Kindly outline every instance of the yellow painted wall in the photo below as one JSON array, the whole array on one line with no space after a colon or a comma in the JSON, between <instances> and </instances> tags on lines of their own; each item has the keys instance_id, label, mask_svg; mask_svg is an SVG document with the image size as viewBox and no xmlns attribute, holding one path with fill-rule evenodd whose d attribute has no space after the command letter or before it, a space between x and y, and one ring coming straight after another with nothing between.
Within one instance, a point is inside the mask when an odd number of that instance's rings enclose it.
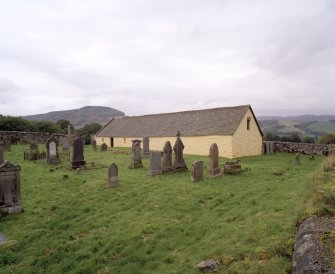
<instances>
[{"instance_id":1,"label":"yellow painted wall","mask_svg":"<svg viewBox=\"0 0 335 274\"><path fill-rule=\"evenodd\" d=\"M233 136L233 149L232 158L247 156L258 155L262 154L262 136L259 130L256 122L250 110L249 109L238 128ZM250 116L250 130L247 129L247 121Z\"/></svg>"},{"instance_id":2,"label":"yellow painted wall","mask_svg":"<svg viewBox=\"0 0 335 274\"><path fill-rule=\"evenodd\" d=\"M185 154L194 155L199 155L208 156L210 147L212 143L217 143L219 149L219 153L221 157L232 158L232 136L204 136L186 137L180 136L183 142L185 147L184 152ZM170 141L173 148L176 138L177 137L151 137L149 146L150 150L157 150L162 151L166 141ZM122 138L114 137L114 147L131 147L132 143L131 140L136 139L142 140L142 137ZM104 141L110 147L110 137L96 137L97 145L101 145Z\"/></svg>"}]
</instances>

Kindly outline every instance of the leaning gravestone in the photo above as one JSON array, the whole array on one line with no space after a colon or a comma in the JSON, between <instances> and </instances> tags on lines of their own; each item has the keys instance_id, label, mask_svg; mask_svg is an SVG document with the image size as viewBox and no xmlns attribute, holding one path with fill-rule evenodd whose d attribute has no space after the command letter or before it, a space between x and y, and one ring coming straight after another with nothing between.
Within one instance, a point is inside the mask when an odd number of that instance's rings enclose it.
<instances>
[{"instance_id":1,"label":"leaning gravestone","mask_svg":"<svg viewBox=\"0 0 335 274\"><path fill-rule=\"evenodd\" d=\"M218 147L216 143L212 143L210 148L209 155L210 161L210 165L208 171L208 176L210 177L214 177L222 175L219 167L219 152Z\"/></svg>"},{"instance_id":2,"label":"leaning gravestone","mask_svg":"<svg viewBox=\"0 0 335 274\"><path fill-rule=\"evenodd\" d=\"M202 161L194 161L192 165L192 181L195 182L202 180L203 180L203 168L204 162Z\"/></svg>"},{"instance_id":3,"label":"leaning gravestone","mask_svg":"<svg viewBox=\"0 0 335 274\"><path fill-rule=\"evenodd\" d=\"M46 145L47 152L46 155L46 162L50 164L56 164L60 162L60 160L58 152L58 139L53 136L52 136L47 140Z\"/></svg>"},{"instance_id":4,"label":"leaning gravestone","mask_svg":"<svg viewBox=\"0 0 335 274\"><path fill-rule=\"evenodd\" d=\"M173 149L175 153L174 168L178 171L183 171L183 170L187 171L188 169L184 159L183 156L184 145L180 137L181 134L178 130L176 135L177 137L174 147L173 148Z\"/></svg>"},{"instance_id":5,"label":"leaning gravestone","mask_svg":"<svg viewBox=\"0 0 335 274\"><path fill-rule=\"evenodd\" d=\"M112 163L109 168L108 171L108 180L107 185L110 187L115 187L119 186L118 172L118 168L116 164L114 163Z\"/></svg>"},{"instance_id":6,"label":"leaning gravestone","mask_svg":"<svg viewBox=\"0 0 335 274\"><path fill-rule=\"evenodd\" d=\"M93 140L92 143L93 150L96 151L97 147L97 145L96 140Z\"/></svg>"},{"instance_id":7,"label":"leaning gravestone","mask_svg":"<svg viewBox=\"0 0 335 274\"><path fill-rule=\"evenodd\" d=\"M0 215L5 214L10 214L17 213L23 211L21 204L20 180L20 166L16 166L7 161L3 161L5 162L0 163Z\"/></svg>"},{"instance_id":8,"label":"leaning gravestone","mask_svg":"<svg viewBox=\"0 0 335 274\"><path fill-rule=\"evenodd\" d=\"M105 143L103 143L100 148L101 153L102 152L106 152L108 147L107 148L107 144Z\"/></svg>"},{"instance_id":9,"label":"leaning gravestone","mask_svg":"<svg viewBox=\"0 0 335 274\"><path fill-rule=\"evenodd\" d=\"M139 168L143 167L143 165L141 159L141 148L140 143L141 145L141 140L137 139L133 140L132 141L132 156L131 160L132 162L130 168Z\"/></svg>"},{"instance_id":10,"label":"leaning gravestone","mask_svg":"<svg viewBox=\"0 0 335 274\"><path fill-rule=\"evenodd\" d=\"M161 157L161 152L159 151L151 151L150 156L150 165L149 174L151 175L155 175L162 174Z\"/></svg>"},{"instance_id":11,"label":"leaning gravestone","mask_svg":"<svg viewBox=\"0 0 335 274\"><path fill-rule=\"evenodd\" d=\"M84 159L84 143L79 137L75 139L73 145L73 153L72 168L75 169L82 167L80 166L85 166L86 163Z\"/></svg>"},{"instance_id":12,"label":"leaning gravestone","mask_svg":"<svg viewBox=\"0 0 335 274\"><path fill-rule=\"evenodd\" d=\"M163 173L165 173L170 172L174 170L174 168L172 164L172 147L170 142L168 141L166 141L166 142L163 149L163 158L162 169Z\"/></svg>"},{"instance_id":13,"label":"leaning gravestone","mask_svg":"<svg viewBox=\"0 0 335 274\"><path fill-rule=\"evenodd\" d=\"M143 156L150 156L149 141L150 143L149 136L148 138L147 136L143 138Z\"/></svg>"}]
</instances>

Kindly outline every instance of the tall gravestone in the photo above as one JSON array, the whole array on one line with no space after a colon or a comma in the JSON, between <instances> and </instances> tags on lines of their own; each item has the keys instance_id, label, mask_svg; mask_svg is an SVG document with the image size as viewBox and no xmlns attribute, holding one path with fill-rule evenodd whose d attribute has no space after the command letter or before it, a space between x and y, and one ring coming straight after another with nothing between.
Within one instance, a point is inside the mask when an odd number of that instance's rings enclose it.
<instances>
[{"instance_id":1,"label":"tall gravestone","mask_svg":"<svg viewBox=\"0 0 335 274\"><path fill-rule=\"evenodd\" d=\"M60 162L60 158L58 152L58 141L56 137L55 136L51 136L47 141L46 144L46 148L47 152L46 157L46 162L50 164L56 164Z\"/></svg>"},{"instance_id":2,"label":"tall gravestone","mask_svg":"<svg viewBox=\"0 0 335 274\"><path fill-rule=\"evenodd\" d=\"M107 148L107 144L105 143L103 143L100 148L101 152L106 152L108 147Z\"/></svg>"},{"instance_id":3,"label":"tall gravestone","mask_svg":"<svg viewBox=\"0 0 335 274\"><path fill-rule=\"evenodd\" d=\"M75 139L73 143L73 153L72 168L76 169L77 168L81 168L79 167L85 166L86 163L84 159L84 143L79 137Z\"/></svg>"},{"instance_id":4,"label":"tall gravestone","mask_svg":"<svg viewBox=\"0 0 335 274\"><path fill-rule=\"evenodd\" d=\"M96 151L97 147L97 145L96 140L93 140L92 143L93 150Z\"/></svg>"},{"instance_id":5,"label":"tall gravestone","mask_svg":"<svg viewBox=\"0 0 335 274\"><path fill-rule=\"evenodd\" d=\"M133 140L132 141L132 151L131 166L129 167L134 168L139 168L143 167L143 165L141 159L141 148L140 143L141 145L141 140L137 139Z\"/></svg>"},{"instance_id":6,"label":"tall gravestone","mask_svg":"<svg viewBox=\"0 0 335 274\"><path fill-rule=\"evenodd\" d=\"M143 156L150 156L149 141L150 143L149 136L148 138L147 136L143 138Z\"/></svg>"},{"instance_id":7,"label":"tall gravestone","mask_svg":"<svg viewBox=\"0 0 335 274\"><path fill-rule=\"evenodd\" d=\"M172 147L170 142L168 141L166 141L166 142L163 149L163 158L162 169L163 173L165 173L170 172L174 170L172 163Z\"/></svg>"},{"instance_id":8,"label":"tall gravestone","mask_svg":"<svg viewBox=\"0 0 335 274\"><path fill-rule=\"evenodd\" d=\"M203 170L204 162L202 161L196 161L192 163L192 181L196 182L199 181L203 180Z\"/></svg>"},{"instance_id":9,"label":"tall gravestone","mask_svg":"<svg viewBox=\"0 0 335 274\"><path fill-rule=\"evenodd\" d=\"M70 146L71 145L72 145L74 141L73 138L72 130L70 125L68 125L67 139Z\"/></svg>"},{"instance_id":10,"label":"tall gravestone","mask_svg":"<svg viewBox=\"0 0 335 274\"><path fill-rule=\"evenodd\" d=\"M178 130L176 135L177 137L177 138L175 143L173 149L175 153L174 166L175 170L180 171L178 170L183 171L183 170L187 171L188 169L183 156L184 145L180 137L181 134Z\"/></svg>"},{"instance_id":11,"label":"tall gravestone","mask_svg":"<svg viewBox=\"0 0 335 274\"><path fill-rule=\"evenodd\" d=\"M0 215L5 214L9 214L18 213L24 210L21 205L20 177L20 166L16 166L7 161L3 161L5 162L0 163Z\"/></svg>"},{"instance_id":12,"label":"tall gravestone","mask_svg":"<svg viewBox=\"0 0 335 274\"><path fill-rule=\"evenodd\" d=\"M210 177L214 177L222 175L219 167L219 152L218 147L216 143L212 143L210 149L209 153L210 163L208 170L208 176Z\"/></svg>"},{"instance_id":13,"label":"tall gravestone","mask_svg":"<svg viewBox=\"0 0 335 274\"><path fill-rule=\"evenodd\" d=\"M155 175L162 174L161 156L161 152L159 151L151 151L150 156L150 165L149 174L151 175Z\"/></svg>"},{"instance_id":14,"label":"tall gravestone","mask_svg":"<svg viewBox=\"0 0 335 274\"><path fill-rule=\"evenodd\" d=\"M108 180L107 185L110 187L115 187L119 186L118 172L118 168L116 164L114 163L112 163L109 168L108 171Z\"/></svg>"}]
</instances>

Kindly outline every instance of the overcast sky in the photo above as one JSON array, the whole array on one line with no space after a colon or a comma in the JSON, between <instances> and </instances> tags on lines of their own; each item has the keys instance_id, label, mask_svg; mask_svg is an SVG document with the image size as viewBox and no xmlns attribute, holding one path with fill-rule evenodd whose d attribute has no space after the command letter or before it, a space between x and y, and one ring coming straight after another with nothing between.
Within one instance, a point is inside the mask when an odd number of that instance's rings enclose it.
<instances>
[{"instance_id":1,"label":"overcast sky","mask_svg":"<svg viewBox=\"0 0 335 274\"><path fill-rule=\"evenodd\" d=\"M0 115L25 115L77 108L89 105L114 107L129 115L137 115L247 104L251 104L257 116L258 115L335 114L335 0L118 0L0 0Z\"/></svg>"}]
</instances>

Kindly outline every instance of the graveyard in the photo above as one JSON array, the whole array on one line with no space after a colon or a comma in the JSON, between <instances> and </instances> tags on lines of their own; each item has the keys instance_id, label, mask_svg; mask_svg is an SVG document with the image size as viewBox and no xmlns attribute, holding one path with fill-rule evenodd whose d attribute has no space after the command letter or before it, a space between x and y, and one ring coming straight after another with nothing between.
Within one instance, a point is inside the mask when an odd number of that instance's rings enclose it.
<instances>
[{"instance_id":1,"label":"graveyard","mask_svg":"<svg viewBox=\"0 0 335 274\"><path fill-rule=\"evenodd\" d=\"M24 212L0 217L0 231L7 241L0 246L0 273L198 273L197 264L202 260L215 259L221 263L219 273L288 273L292 268L291 258L298 224L308 212L315 210L310 202L312 175L319 170L324 158L319 156L312 161L305 155L301 155L299 166L294 163L294 154L282 153L239 158L244 171L235 175L227 174L208 178L209 157L184 155L188 170L159 174L149 171L150 157L142 157L143 167L130 168L131 149L121 148L125 153L102 152L89 146L84 147L86 169L73 169L68 162L49 164L42 160L23 160L24 151L29 149L29 145L13 145L11 150L4 153L4 159L21 166L21 195ZM118 167L118 187L108 187L108 168L113 161ZM204 166L203 180L193 182L191 168L195 160ZM229 159L219 158L220 169Z\"/></svg>"}]
</instances>

